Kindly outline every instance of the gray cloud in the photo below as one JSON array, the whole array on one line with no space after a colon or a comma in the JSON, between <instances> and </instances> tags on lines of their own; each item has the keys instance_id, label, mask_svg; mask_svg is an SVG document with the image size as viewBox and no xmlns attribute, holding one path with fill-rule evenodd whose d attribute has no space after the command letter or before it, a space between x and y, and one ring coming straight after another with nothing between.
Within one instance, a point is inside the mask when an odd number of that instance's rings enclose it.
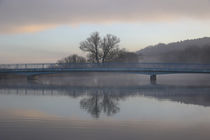
<instances>
[{"instance_id":1,"label":"gray cloud","mask_svg":"<svg viewBox=\"0 0 210 140\"><path fill-rule=\"evenodd\" d=\"M176 20L184 18L188 18L198 20L210 19L210 0L0 0L0 32L23 32L41 30L46 28L50 28L58 25L65 24L95 23L101 23L124 22L132 22L136 21L141 22L146 22L167 21Z\"/></svg>"}]
</instances>

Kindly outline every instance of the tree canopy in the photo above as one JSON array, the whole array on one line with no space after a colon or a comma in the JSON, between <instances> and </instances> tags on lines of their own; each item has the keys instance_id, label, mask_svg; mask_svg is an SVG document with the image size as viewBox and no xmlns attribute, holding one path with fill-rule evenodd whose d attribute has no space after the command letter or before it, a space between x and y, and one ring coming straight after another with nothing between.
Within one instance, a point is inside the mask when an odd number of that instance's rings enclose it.
<instances>
[{"instance_id":1,"label":"tree canopy","mask_svg":"<svg viewBox=\"0 0 210 140\"><path fill-rule=\"evenodd\" d=\"M120 40L117 36L109 34L101 38L98 32L93 32L86 40L81 42L80 45L80 49L83 51L88 53L87 57L89 62L100 63L108 62L114 59L118 54L120 50L119 47Z\"/></svg>"}]
</instances>

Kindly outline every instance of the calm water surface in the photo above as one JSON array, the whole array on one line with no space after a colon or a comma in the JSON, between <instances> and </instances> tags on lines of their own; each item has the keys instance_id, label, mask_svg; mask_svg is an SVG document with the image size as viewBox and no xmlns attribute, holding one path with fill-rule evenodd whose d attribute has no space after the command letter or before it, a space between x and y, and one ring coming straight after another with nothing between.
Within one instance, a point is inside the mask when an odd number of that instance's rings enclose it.
<instances>
[{"instance_id":1,"label":"calm water surface","mask_svg":"<svg viewBox=\"0 0 210 140\"><path fill-rule=\"evenodd\" d=\"M148 77L132 75L117 75L96 76L91 75L82 77L72 76L60 78L53 77L49 78L45 77L35 81L27 81L22 79L12 80L0 80L0 140L70 140L87 140L128 139L159 140L166 139L175 140L179 139L190 140L209 140L210 136L210 76L200 76L196 77L191 76L183 78L183 76L160 77L157 85L151 85L148 81Z\"/></svg>"}]
</instances>

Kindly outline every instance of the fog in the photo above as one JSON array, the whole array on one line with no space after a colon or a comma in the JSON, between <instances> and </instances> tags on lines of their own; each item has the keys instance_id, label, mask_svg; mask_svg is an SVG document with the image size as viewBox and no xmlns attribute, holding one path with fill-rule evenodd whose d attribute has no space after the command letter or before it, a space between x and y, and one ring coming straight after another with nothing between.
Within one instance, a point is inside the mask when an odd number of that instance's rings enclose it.
<instances>
[{"instance_id":1,"label":"fog","mask_svg":"<svg viewBox=\"0 0 210 140\"><path fill-rule=\"evenodd\" d=\"M137 74L119 73L89 73L81 73L77 72L79 73L54 74L44 75L37 76L35 81L39 81L38 82L43 84L60 85L81 86L95 86L99 87L110 86L114 87L115 86L135 86L146 85L150 84L150 75ZM157 84L168 85L175 85L179 86L183 85L187 86L188 85L206 86L210 86L210 75L208 74L159 74L161 75L157 75ZM24 80L25 77L20 77L17 79L17 83L20 79ZM15 81L14 77L9 78L14 80L12 81Z\"/></svg>"},{"instance_id":2,"label":"fog","mask_svg":"<svg viewBox=\"0 0 210 140\"><path fill-rule=\"evenodd\" d=\"M28 82L26 76L17 75L13 75L5 76L7 75L0 76L1 77L0 82L1 85L6 83L11 84L21 84L30 82L34 82L46 85L52 85L75 86L102 87L110 87L135 86L148 85L151 83L150 80L150 75L121 73L98 73L94 72L88 73L83 73L78 72L74 73L52 74L40 75L36 75L35 80L29 81ZM164 85L183 86L210 86L210 75L208 74L159 74L161 75L157 75L157 80L156 84ZM18 82L21 81L23 82Z\"/></svg>"}]
</instances>

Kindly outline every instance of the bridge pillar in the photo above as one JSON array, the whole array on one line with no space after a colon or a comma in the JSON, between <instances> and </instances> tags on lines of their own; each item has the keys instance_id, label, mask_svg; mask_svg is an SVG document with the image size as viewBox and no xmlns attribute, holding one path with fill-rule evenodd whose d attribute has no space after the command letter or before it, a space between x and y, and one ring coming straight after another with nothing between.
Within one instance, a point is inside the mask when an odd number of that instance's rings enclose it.
<instances>
[{"instance_id":1,"label":"bridge pillar","mask_svg":"<svg viewBox=\"0 0 210 140\"><path fill-rule=\"evenodd\" d=\"M150 80L151 84L156 84L157 78L158 77L154 74L152 75L150 75Z\"/></svg>"},{"instance_id":2,"label":"bridge pillar","mask_svg":"<svg viewBox=\"0 0 210 140\"><path fill-rule=\"evenodd\" d=\"M27 76L27 80L29 81L36 80L36 75L29 75L31 76Z\"/></svg>"}]
</instances>

